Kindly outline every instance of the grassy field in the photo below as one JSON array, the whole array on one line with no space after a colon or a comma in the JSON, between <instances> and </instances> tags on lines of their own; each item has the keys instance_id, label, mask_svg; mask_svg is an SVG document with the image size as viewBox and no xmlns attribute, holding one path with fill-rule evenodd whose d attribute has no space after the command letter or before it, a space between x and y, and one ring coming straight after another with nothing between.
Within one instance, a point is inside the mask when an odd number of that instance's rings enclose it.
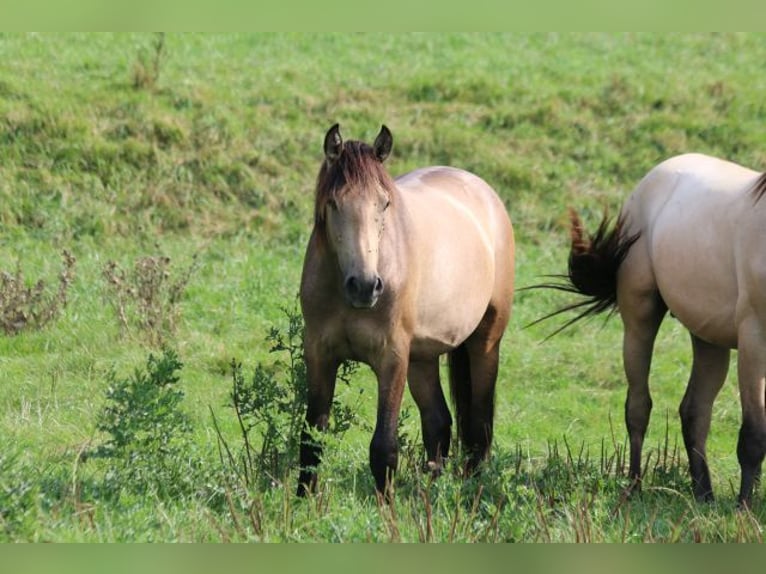
<instances>
[{"instance_id":1,"label":"grassy field","mask_svg":"<svg viewBox=\"0 0 766 574\"><path fill-rule=\"evenodd\" d=\"M37 279L45 281L41 299L57 312L42 326L26 315L19 332L0 336L0 540L17 541L760 541L766 510L759 492L752 513L734 510L739 474L735 451L740 412L733 370L715 406L709 451L717 503L698 506L691 496L677 413L690 366L688 334L671 319L661 328L652 375L654 411L646 448L648 474L642 495L626 499L620 320L581 324L543 343L556 321L526 329L525 325L567 301L553 292L519 291L502 351L493 456L481 478L463 482L450 471L435 484L422 474L418 413L407 395L400 432L403 450L395 504L378 505L366 461L376 398L374 380L363 366L337 392L343 424L329 439L317 497L303 502L293 498L296 462L288 435L263 448L264 428L289 429L301 404L292 400L290 382L300 381L293 321L302 259L312 220L312 195L325 130L338 121L346 138L371 140L384 122L393 132L392 174L429 164L448 164L475 171L495 187L505 202L517 235L517 286L530 286L567 265L567 206L578 207L592 227L606 207L614 213L639 178L662 158L696 150L766 169L764 35L400 34L372 35L1 35L0 39L0 270L4 271L1 302L7 309L12 291L31 300ZM251 396L270 399L251 412L250 451L230 398L239 373ZM64 301L55 298L64 249L77 259ZM170 352L183 366L167 368ZM285 339L276 353L274 329Z\"/></svg>"}]
</instances>

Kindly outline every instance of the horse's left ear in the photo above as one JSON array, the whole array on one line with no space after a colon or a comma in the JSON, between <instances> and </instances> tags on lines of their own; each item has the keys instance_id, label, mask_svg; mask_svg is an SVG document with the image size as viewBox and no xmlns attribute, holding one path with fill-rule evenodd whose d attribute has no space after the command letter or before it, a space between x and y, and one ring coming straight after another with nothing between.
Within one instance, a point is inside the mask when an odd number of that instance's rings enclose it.
<instances>
[{"instance_id":1,"label":"horse's left ear","mask_svg":"<svg viewBox=\"0 0 766 574\"><path fill-rule=\"evenodd\" d=\"M331 162L337 160L342 152L343 144L339 129L339 124L335 123L328 131L325 137L324 144L324 149L325 157Z\"/></svg>"},{"instance_id":2,"label":"horse's left ear","mask_svg":"<svg viewBox=\"0 0 766 574\"><path fill-rule=\"evenodd\" d=\"M379 161L383 162L387 158L391 151L393 143L393 138L389 129L384 125L382 125L373 147L375 155Z\"/></svg>"}]
</instances>

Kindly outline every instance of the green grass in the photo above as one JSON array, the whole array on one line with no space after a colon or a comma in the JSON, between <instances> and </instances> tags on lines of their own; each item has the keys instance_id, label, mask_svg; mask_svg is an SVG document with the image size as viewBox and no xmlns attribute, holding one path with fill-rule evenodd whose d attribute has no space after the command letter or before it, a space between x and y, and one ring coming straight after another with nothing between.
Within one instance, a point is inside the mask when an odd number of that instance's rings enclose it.
<instances>
[{"instance_id":1,"label":"green grass","mask_svg":"<svg viewBox=\"0 0 766 574\"><path fill-rule=\"evenodd\" d=\"M360 420L340 441L330 440L316 500L293 499L295 472L266 489L225 488L211 409L232 446L241 438L229 400L232 358L243 363L245 372L276 360L265 339L272 327L286 328L285 308L293 309L312 212L312 193L325 129L338 120L345 138L372 139L384 122L394 133L393 174L427 164L449 164L476 171L499 191L515 224L519 288L564 270L567 255L566 208L576 205L592 227L606 206L614 213L640 177L663 158L687 151L707 152L763 170L766 165L762 66L766 53L763 35L640 35L562 34L168 35L155 84L135 89L135 64L152 55L154 35L1 35L0 42L0 269L12 272L19 262L27 278L55 284L63 248L77 257L76 275L63 316L43 329L0 338L0 539L46 541L221 540L688 541L759 540L765 510L759 494L752 515L734 511L739 474L735 450L739 411L734 369L716 404L708 450L718 502L704 507L691 501L677 413L690 366L688 334L672 319L661 328L653 368L653 418L647 442L649 476L642 496L623 501L625 432L622 417L625 388L620 360L620 320L585 322L543 343L556 321L527 329L522 327L565 302L555 293L519 291L502 351L493 457L482 478L464 483L450 471L433 485L419 472L419 421L412 399L405 395L404 452L395 506L378 506L366 462L376 397L374 380L366 367L337 392L344 404L359 404ZM101 274L110 259L128 269L137 258L161 253L170 257L173 271L199 261L179 306L181 319L168 341L181 360L182 408L191 423L185 458L177 460L199 487L180 496L141 495L107 481L108 464L79 457L105 439L96 429L111 372L126 378L157 352L138 331L121 335Z\"/></svg>"}]
</instances>

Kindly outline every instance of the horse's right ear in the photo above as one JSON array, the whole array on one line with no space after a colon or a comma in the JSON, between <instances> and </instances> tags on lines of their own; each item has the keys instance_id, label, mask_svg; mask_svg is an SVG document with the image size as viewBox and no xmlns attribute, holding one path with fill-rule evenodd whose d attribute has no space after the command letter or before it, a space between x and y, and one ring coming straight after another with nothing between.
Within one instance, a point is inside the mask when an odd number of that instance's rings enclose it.
<instances>
[{"instance_id":1,"label":"horse's right ear","mask_svg":"<svg viewBox=\"0 0 766 574\"><path fill-rule=\"evenodd\" d=\"M379 133L373 145L375 155L380 162L382 162L387 158L391 151L393 143L393 137L389 129L383 124Z\"/></svg>"},{"instance_id":2,"label":"horse's right ear","mask_svg":"<svg viewBox=\"0 0 766 574\"><path fill-rule=\"evenodd\" d=\"M325 137L324 144L324 151L326 159L331 162L337 160L340 156L342 149L343 142L339 130L339 124L335 123L328 131Z\"/></svg>"}]
</instances>

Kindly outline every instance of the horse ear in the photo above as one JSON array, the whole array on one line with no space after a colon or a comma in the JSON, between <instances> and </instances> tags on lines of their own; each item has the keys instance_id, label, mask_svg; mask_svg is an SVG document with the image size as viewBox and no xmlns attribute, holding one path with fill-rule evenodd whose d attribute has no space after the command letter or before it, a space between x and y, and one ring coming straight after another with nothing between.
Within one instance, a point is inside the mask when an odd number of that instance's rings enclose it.
<instances>
[{"instance_id":1,"label":"horse ear","mask_svg":"<svg viewBox=\"0 0 766 574\"><path fill-rule=\"evenodd\" d=\"M393 138L389 129L384 125L382 125L380 132L376 138L373 148L375 155L379 161L383 162L387 158L391 151L393 143Z\"/></svg>"},{"instance_id":2,"label":"horse ear","mask_svg":"<svg viewBox=\"0 0 766 574\"><path fill-rule=\"evenodd\" d=\"M324 149L325 157L331 162L337 160L341 154L343 142L339 130L339 124L335 123L328 131L325 137L324 144Z\"/></svg>"}]
</instances>

